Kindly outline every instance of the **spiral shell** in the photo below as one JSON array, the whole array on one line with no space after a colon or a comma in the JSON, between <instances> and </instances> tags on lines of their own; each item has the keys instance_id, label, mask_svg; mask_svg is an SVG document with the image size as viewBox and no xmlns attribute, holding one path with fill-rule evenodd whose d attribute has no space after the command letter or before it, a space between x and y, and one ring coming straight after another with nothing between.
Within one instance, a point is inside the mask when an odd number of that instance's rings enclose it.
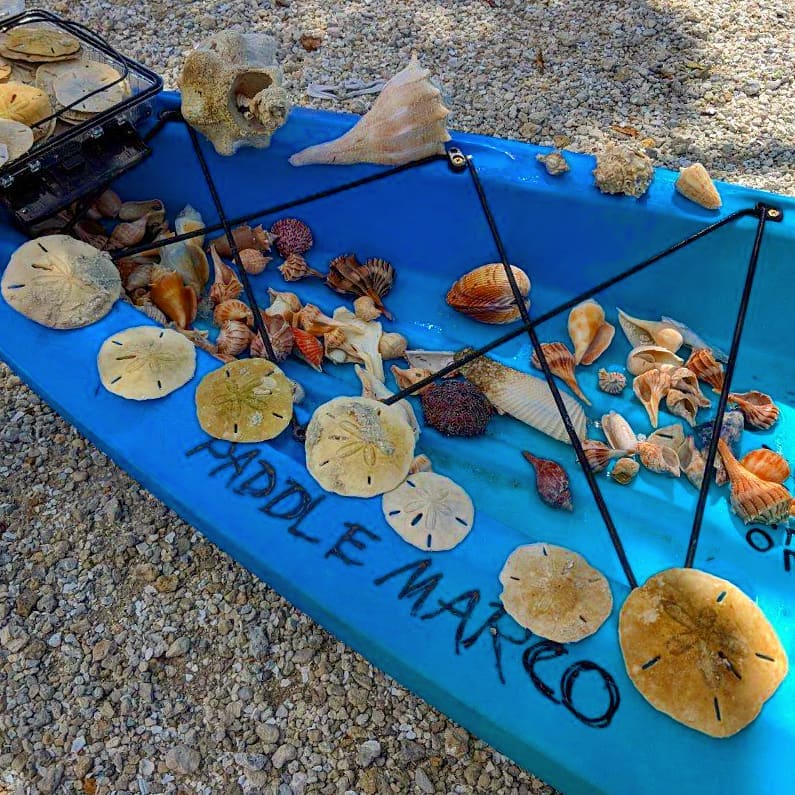
<instances>
[{"instance_id":1,"label":"spiral shell","mask_svg":"<svg viewBox=\"0 0 795 795\"><path fill-rule=\"evenodd\" d=\"M623 373L615 371L607 371L604 367L598 371L598 386L600 390L608 394L617 395L621 393L626 386L626 378Z\"/></svg>"},{"instance_id":2,"label":"spiral shell","mask_svg":"<svg viewBox=\"0 0 795 795\"><path fill-rule=\"evenodd\" d=\"M213 321L215 325L221 327L227 321L232 320L241 321L252 327L254 321L252 312L248 305L238 299L229 299L216 305L213 314Z\"/></svg>"},{"instance_id":3,"label":"spiral shell","mask_svg":"<svg viewBox=\"0 0 795 795\"><path fill-rule=\"evenodd\" d=\"M767 430L777 421L780 412L772 398L764 393L755 390L744 393L730 393L727 400L736 405L743 415L747 427L762 430Z\"/></svg>"},{"instance_id":4,"label":"spiral shell","mask_svg":"<svg viewBox=\"0 0 795 795\"><path fill-rule=\"evenodd\" d=\"M646 468L655 473L664 474L668 474L674 477L679 477L681 472L678 454L670 448L658 445L648 442L639 442L637 450L641 462Z\"/></svg>"},{"instance_id":5,"label":"spiral shell","mask_svg":"<svg viewBox=\"0 0 795 795\"><path fill-rule=\"evenodd\" d=\"M164 272L156 270L154 274L155 280L152 284L150 293L151 301L171 320L180 328L187 328L196 317L198 306L197 296L193 289L184 285L182 278L177 272L173 271Z\"/></svg>"},{"instance_id":6,"label":"spiral shell","mask_svg":"<svg viewBox=\"0 0 795 795\"><path fill-rule=\"evenodd\" d=\"M268 288L268 292L271 300L270 306L264 310L264 314L271 316L281 315L288 323L292 323L293 318L301 309L301 304L300 300L296 294L291 292L274 290L273 288Z\"/></svg>"},{"instance_id":7,"label":"spiral shell","mask_svg":"<svg viewBox=\"0 0 795 795\"><path fill-rule=\"evenodd\" d=\"M557 342L555 343L542 343L541 348L548 366L553 375L558 376L586 405L591 405L590 401L582 391L576 379L574 370L575 366L573 356L565 344ZM534 351L530 361L535 368L542 369L540 359Z\"/></svg>"},{"instance_id":8,"label":"spiral shell","mask_svg":"<svg viewBox=\"0 0 795 795\"><path fill-rule=\"evenodd\" d=\"M782 483L791 475L790 465L784 457L769 448L763 447L748 453L740 460L740 464L747 470L761 479L769 482Z\"/></svg>"},{"instance_id":9,"label":"spiral shell","mask_svg":"<svg viewBox=\"0 0 795 795\"><path fill-rule=\"evenodd\" d=\"M632 374L637 376L654 369L659 369L666 365L672 365L679 368L682 364L683 360L667 348L659 345L641 345L631 350L626 361L627 370Z\"/></svg>"},{"instance_id":10,"label":"spiral shell","mask_svg":"<svg viewBox=\"0 0 795 795\"><path fill-rule=\"evenodd\" d=\"M633 391L644 406L649 417L652 427L657 428L658 424L658 418L659 404L670 388L671 378L669 373L654 369L637 376L633 382Z\"/></svg>"},{"instance_id":11,"label":"spiral shell","mask_svg":"<svg viewBox=\"0 0 795 795\"><path fill-rule=\"evenodd\" d=\"M403 356L407 348L407 341L404 336L396 332L384 332L379 341L379 352L384 360L398 358Z\"/></svg>"},{"instance_id":12,"label":"spiral shell","mask_svg":"<svg viewBox=\"0 0 795 795\"><path fill-rule=\"evenodd\" d=\"M377 319L382 313L380 309L376 306L370 296L360 296L354 300L353 304L355 313L358 318L366 322Z\"/></svg>"},{"instance_id":13,"label":"spiral shell","mask_svg":"<svg viewBox=\"0 0 795 795\"><path fill-rule=\"evenodd\" d=\"M293 352L298 355L317 371L322 371L321 365L324 354L324 347L322 341L316 337L301 329L293 327L294 345Z\"/></svg>"},{"instance_id":14,"label":"spiral shell","mask_svg":"<svg viewBox=\"0 0 795 795\"><path fill-rule=\"evenodd\" d=\"M302 256L296 253L292 253L286 257L284 262L278 269L285 280L289 282L298 281L310 275L320 278L325 278L320 272L310 267Z\"/></svg>"},{"instance_id":15,"label":"spiral shell","mask_svg":"<svg viewBox=\"0 0 795 795\"><path fill-rule=\"evenodd\" d=\"M697 406L706 408L711 406L711 401L705 397L700 388L696 374L684 366L670 370L671 380L671 389L680 391L691 396L697 405Z\"/></svg>"},{"instance_id":16,"label":"spiral shell","mask_svg":"<svg viewBox=\"0 0 795 795\"><path fill-rule=\"evenodd\" d=\"M666 394L666 405L669 411L676 416L683 418L693 428L696 423L696 416L699 406L693 395L686 393L674 388L670 388Z\"/></svg>"},{"instance_id":17,"label":"spiral shell","mask_svg":"<svg viewBox=\"0 0 795 795\"><path fill-rule=\"evenodd\" d=\"M281 315L269 316L262 313L263 321L277 362L281 362L289 355L293 348L294 340L293 329ZM250 347L250 356L268 359L268 354L263 341L258 333L252 336Z\"/></svg>"},{"instance_id":18,"label":"spiral shell","mask_svg":"<svg viewBox=\"0 0 795 795\"><path fill-rule=\"evenodd\" d=\"M520 310L516 303L503 263L491 263L479 267L465 274L452 285L446 296L446 303L457 311L483 323L502 324L511 322L520 317ZM530 279L525 272L515 266L511 267L520 294L524 299L529 294L531 287ZM525 306L529 308L529 300L525 300Z\"/></svg>"},{"instance_id":19,"label":"spiral shell","mask_svg":"<svg viewBox=\"0 0 795 795\"><path fill-rule=\"evenodd\" d=\"M620 485L625 485L632 481L639 471L640 465L634 458L623 457L616 462L609 474L610 478Z\"/></svg>"},{"instance_id":20,"label":"spiral shell","mask_svg":"<svg viewBox=\"0 0 795 795\"><path fill-rule=\"evenodd\" d=\"M239 255L242 266L247 273L253 275L258 275L263 272L272 259L271 257L267 257L259 250L247 248L239 251Z\"/></svg>"},{"instance_id":21,"label":"spiral shell","mask_svg":"<svg viewBox=\"0 0 795 795\"><path fill-rule=\"evenodd\" d=\"M711 386L714 392L719 393L723 387L724 377L724 373L722 365L716 360L711 351L707 348L697 348L692 351L691 355L684 366L696 375L699 380L703 381Z\"/></svg>"},{"instance_id":22,"label":"spiral shell","mask_svg":"<svg viewBox=\"0 0 795 795\"><path fill-rule=\"evenodd\" d=\"M211 299L214 304L220 303L226 300L237 298L243 291L242 283L238 279L234 272L220 257L214 246L210 246L210 251L214 272L214 282L210 289L209 294Z\"/></svg>"},{"instance_id":23,"label":"spiral shell","mask_svg":"<svg viewBox=\"0 0 795 795\"><path fill-rule=\"evenodd\" d=\"M217 348L219 353L230 356L237 356L248 348L251 341L252 333L246 324L236 320L227 320L222 324L220 332L216 341Z\"/></svg>"}]
</instances>

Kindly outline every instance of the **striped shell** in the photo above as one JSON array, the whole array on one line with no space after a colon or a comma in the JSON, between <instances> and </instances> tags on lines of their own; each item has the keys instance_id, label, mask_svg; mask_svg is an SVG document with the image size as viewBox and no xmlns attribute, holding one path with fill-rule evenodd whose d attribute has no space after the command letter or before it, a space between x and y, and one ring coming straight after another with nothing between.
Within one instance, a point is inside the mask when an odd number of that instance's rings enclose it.
<instances>
[{"instance_id":1,"label":"striped shell","mask_svg":"<svg viewBox=\"0 0 795 795\"><path fill-rule=\"evenodd\" d=\"M225 355L232 356L237 356L248 348L250 344L252 333L246 324L236 320L227 320L222 324L220 332L216 341L218 352Z\"/></svg>"},{"instance_id":2,"label":"striped shell","mask_svg":"<svg viewBox=\"0 0 795 795\"><path fill-rule=\"evenodd\" d=\"M452 285L446 296L446 303L457 311L483 323L502 324L511 322L520 317L520 311L517 305L503 263L490 263L477 268L465 274ZM526 298L531 288L530 280L526 273L515 266L511 267L520 294ZM529 306L529 301L525 301L525 306Z\"/></svg>"},{"instance_id":3,"label":"striped shell","mask_svg":"<svg viewBox=\"0 0 795 795\"><path fill-rule=\"evenodd\" d=\"M565 344L558 342L554 343L542 343L540 347L551 373L557 376L587 405L591 405L590 401L582 391L577 381L574 370L575 366L573 356ZM530 361L535 368L542 369L540 359L534 351Z\"/></svg>"},{"instance_id":4,"label":"striped shell","mask_svg":"<svg viewBox=\"0 0 795 795\"><path fill-rule=\"evenodd\" d=\"M609 464L611 459L623 457L630 453L630 450L614 449L602 441L586 439L582 441L584 453L592 471L596 473L603 471Z\"/></svg>"},{"instance_id":5,"label":"striped shell","mask_svg":"<svg viewBox=\"0 0 795 795\"><path fill-rule=\"evenodd\" d=\"M252 275L257 275L263 272L272 258L265 256L260 250L247 248L239 251L240 260L243 267L246 272Z\"/></svg>"},{"instance_id":6,"label":"striped shell","mask_svg":"<svg viewBox=\"0 0 795 795\"><path fill-rule=\"evenodd\" d=\"M690 357L687 361L684 366L695 374L699 380L703 381L711 386L714 392L719 393L723 387L724 375L722 364L718 363L709 349L705 348L698 348L693 350Z\"/></svg>"},{"instance_id":7,"label":"striped shell","mask_svg":"<svg viewBox=\"0 0 795 795\"><path fill-rule=\"evenodd\" d=\"M294 340L293 329L281 315L269 316L262 313L262 317L274 352L276 361L280 362L287 358L293 348ZM252 357L268 358L268 354L263 341L258 332L252 336L249 352Z\"/></svg>"},{"instance_id":8,"label":"striped shell","mask_svg":"<svg viewBox=\"0 0 795 795\"><path fill-rule=\"evenodd\" d=\"M228 299L216 305L213 314L213 321L215 325L221 327L224 322L231 320L241 321L249 325L253 325L253 314L248 305L238 299Z\"/></svg>"},{"instance_id":9,"label":"striped shell","mask_svg":"<svg viewBox=\"0 0 795 795\"><path fill-rule=\"evenodd\" d=\"M728 398L729 402L734 403L743 415L747 427L763 430L769 429L777 420L779 416L779 409L770 397L764 393L755 390L744 393L729 393Z\"/></svg>"},{"instance_id":10,"label":"striped shell","mask_svg":"<svg viewBox=\"0 0 795 795\"><path fill-rule=\"evenodd\" d=\"M747 470L761 479L769 482L782 483L790 476L790 465L784 457L770 449L763 447L748 453L740 460L740 464Z\"/></svg>"},{"instance_id":11,"label":"striped shell","mask_svg":"<svg viewBox=\"0 0 795 795\"><path fill-rule=\"evenodd\" d=\"M297 354L315 369L318 371L323 371L321 365L324 354L324 347L322 341L316 337L301 329L297 328L293 328L294 344L293 352Z\"/></svg>"},{"instance_id":12,"label":"striped shell","mask_svg":"<svg viewBox=\"0 0 795 795\"><path fill-rule=\"evenodd\" d=\"M626 378L623 373L615 371L607 371L604 367L598 371L598 386L600 390L608 394L617 395L621 393L626 386Z\"/></svg>"}]
</instances>

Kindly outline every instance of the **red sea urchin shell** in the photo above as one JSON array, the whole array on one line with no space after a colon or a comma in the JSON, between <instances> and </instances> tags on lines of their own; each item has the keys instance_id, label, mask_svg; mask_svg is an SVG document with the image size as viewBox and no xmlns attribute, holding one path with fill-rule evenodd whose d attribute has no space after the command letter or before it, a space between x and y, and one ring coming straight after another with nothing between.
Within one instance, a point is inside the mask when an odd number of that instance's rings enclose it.
<instances>
[{"instance_id":1,"label":"red sea urchin shell","mask_svg":"<svg viewBox=\"0 0 795 795\"><path fill-rule=\"evenodd\" d=\"M303 254L311 248L314 242L311 231L305 223L295 218L284 218L275 222L271 228L271 234L276 235L276 246L281 256L287 257L291 254Z\"/></svg>"},{"instance_id":2,"label":"red sea urchin shell","mask_svg":"<svg viewBox=\"0 0 795 795\"><path fill-rule=\"evenodd\" d=\"M431 386L421 396L424 417L426 424L448 436L477 436L484 433L492 412L491 404L479 388L467 381L446 381Z\"/></svg>"}]
</instances>

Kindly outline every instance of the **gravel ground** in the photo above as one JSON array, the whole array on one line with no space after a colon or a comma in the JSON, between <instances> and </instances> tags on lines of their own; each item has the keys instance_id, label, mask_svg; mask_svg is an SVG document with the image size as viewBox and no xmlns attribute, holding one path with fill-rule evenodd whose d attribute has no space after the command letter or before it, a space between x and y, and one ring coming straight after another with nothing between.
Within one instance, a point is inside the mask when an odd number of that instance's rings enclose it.
<instances>
[{"instance_id":1,"label":"gravel ground","mask_svg":"<svg viewBox=\"0 0 795 795\"><path fill-rule=\"evenodd\" d=\"M457 727L343 646L211 545L107 460L0 364L0 793L242 793L552 793L551 789ZM565 134L571 148L591 152L614 133L610 125L634 128L656 152L659 163L673 167L700 158L716 176L780 192L795 193L795 94L790 59L795 47L795 9L785 0L757 7L737 0L639 0L593 3L588 0L488 1L296 0L168 3L157 0L39 4L74 16L174 82L186 47L224 25L275 32L292 100L330 108L303 95L308 82L389 77L415 49L451 94L454 127L545 143ZM299 42L305 32L322 37L320 49L307 53ZM367 105L358 99L343 108L361 112Z\"/></svg>"}]
</instances>

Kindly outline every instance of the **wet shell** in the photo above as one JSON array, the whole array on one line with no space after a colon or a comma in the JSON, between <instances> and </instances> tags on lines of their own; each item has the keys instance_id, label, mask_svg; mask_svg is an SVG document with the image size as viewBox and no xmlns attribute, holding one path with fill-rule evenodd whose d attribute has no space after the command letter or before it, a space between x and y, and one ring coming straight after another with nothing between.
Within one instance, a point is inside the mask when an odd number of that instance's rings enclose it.
<instances>
[{"instance_id":1,"label":"wet shell","mask_svg":"<svg viewBox=\"0 0 795 795\"><path fill-rule=\"evenodd\" d=\"M747 427L762 430L767 430L776 422L779 416L779 409L770 397L764 393L755 390L744 393L729 393L728 398L729 402L734 403L743 415Z\"/></svg>"},{"instance_id":2,"label":"wet shell","mask_svg":"<svg viewBox=\"0 0 795 795\"><path fill-rule=\"evenodd\" d=\"M642 345L631 350L626 361L627 370L632 374L637 376L654 369L658 369L666 365L671 365L678 367L682 365L683 360L667 348L656 345Z\"/></svg>"},{"instance_id":3,"label":"wet shell","mask_svg":"<svg viewBox=\"0 0 795 795\"><path fill-rule=\"evenodd\" d=\"M724 373L722 365L718 363L709 349L705 348L699 348L693 350L689 358L684 366L695 374L699 380L703 381L711 386L714 392L720 393L724 380Z\"/></svg>"},{"instance_id":4,"label":"wet shell","mask_svg":"<svg viewBox=\"0 0 795 795\"><path fill-rule=\"evenodd\" d=\"M603 368L598 371L598 386L601 391L613 395L617 395L621 393L626 386L626 378L622 373L615 371L608 371Z\"/></svg>"},{"instance_id":5,"label":"wet shell","mask_svg":"<svg viewBox=\"0 0 795 795\"><path fill-rule=\"evenodd\" d=\"M271 260L271 257L267 257L261 252L255 249L241 249L239 253L241 263L245 271L252 275L258 275L263 272Z\"/></svg>"},{"instance_id":6,"label":"wet shell","mask_svg":"<svg viewBox=\"0 0 795 795\"><path fill-rule=\"evenodd\" d=\"M593 172L596 186L604 193L613 194L624 194L638 198L646 192L654 177L654 170L651 159L642 151L624 145L608 144L603 152L597 156L597 165Z\"/></svg>"},{"instance_id":7,"label":"wet shell","mask_svg":"<svg viewBox=\"0 0 795 795\"><path fill-rule=\"evenodd\" d=\"M377 319L382 313L380 309L376 307L372 299L368 296L361 296L353 301L355 315L360 319L366 322Z\"/></svg>"},{"instance_id":8,"label":"wet shell","mask_svg":"<svg viewBox=\"0 0 795 795\"><path fill-rule=\"evenodd\" d=\"M276 361L281 362L291 353L294 343L293 329L281 315L268 316L263 313L262 317L273 349ZM267 349L259 333L255 333L251 339L250 348L250 356L268 359Z\"/></svg>"},{"instance_id":9,"label":"wet shell","mask_svg":"<svg viewBox=\"0 0 795 795\"><path fill-rule=\"evenodd\" d=\"M535 471L536 475L536 489L542 501L553 508L571 511L573 510L569 479L565 469L559 464L553 461L537 457L526 451L522 451L522 455Z\"/></svg>"},{"instance_id":10,"label":"wet shell","mask_svg":"<svg viewBox=\"0 0 795 795\"><path fill-rule=\"evenodd\" d=\"M789 515L792 497L784 486L779 483L766 481L749 471L737 461L729 447L723 440L719 438L718 447L731 484L731 503L733 511L747 524L753 522L772 524L784 521Z\"/></svg>"},{"instance_id":11,"label":"wet shell","mask_svg":"<svg viewBox=\"0 0 795 795\"><path fill-rule=\"evenodd\" d=\"M368 272L372 284L375 291L380 297L384 297L391 289L395 280L395 269L388 261L378 258L371 258L364 261L364 266Z\"/></svg>"},{"instance_id":12,"label":"wet shell","mask_svg":"<svg viewBox=\"0 0 795 795\"><path fill-rule=\"evenodd\" d=\"M227 321L232 320L241 321L252 327L254 321L252 312L248 305L237 299L229 299L216 305L213 314L213 321L215 325L220 327Z\"/></svg>"},{"instance_id":13,"label":"wet shell","mask_svg":"<svg viewBox=\"0 0 795 795\"><path fill-rule=\"evenodd\" d=\"M249 347L252 335L250 330L246 324L236 320L227 320L222 324L221 329L216 342L219 353L231 356L238 356Z\"/></svg>"},{"instance_id":14,"label":"wet shell","mask_svg":"<svg viewBox=\"0 0 795 795\"><path fill-rule=\"evenodd\" d=\"M179 327L186 328L192 323L196 316L198 308L198 301L195 291L190 287L185 286L181 276L173 271L158 274L157 280L152 283L150 294L152 302L171 320Z\"/></svg>"},{"instance_id":15,"label":"wet shell","mask_svg":"<svg viewBox=\"0 0 795 795\"><path fill-rule=\"evenodd\" d=\"M700 163L694 163L681 170L675 184L676 190L686 198L708 209L713 210L719 209L722 204L721 198L706 168Z\"/></svg>"},{"instance_id":16,"label":"wet shell","mask_svg":"<svg viewBox=\"0 0 795 795\"><path fill-rule=\"evenodd\" d=\"M465 274L452 285L446 296L446 303L457 311L483 323L500 324L512 322L520 317L520 311L516 303L504 265L500 263L491 263L479 267ZM515 266L510 266L520 293L525 299L531 290L530 280L526 273ZM529 308L529 300L525 300L525 306Z\"/></svg>"},{"instance_id":17,"label":"wet shell","mask_svg":"<svg viewBox=\"0 0 795 795\"><path fill-rule=\"evenodd\" d=\"M379 341L379 352L384 360L402 357L406 352L407 346L407 339L402 335L395 332L387 332L383 333Z\"/></svg>"},{"instance_id":18,"label":"wet shell","mask_svg":"<svg viewBox=\"0 0 795 795\"><path fill-rule=\"evenodd\" d=\"M669 411L676 416L683 418L693 428L696 423L696 416L699 406L694 396L683 392L677 389L670 388L666 394L666 405Z\"/></svg>"},{"instance_id":19,"label":"wet shell","mask_svg":"<svg viewBox=\"0 0 795 795\"><path fill-rule=\"evenodd\" d=\"M601 421L601 428L610 445L613 449L626 450L633 453L637 446L637 436L625 418L614 410L607 414L602 416Z\"/></svg>"},{"instance_id":20,"label":"wet shell","mask_svg":"<svg viewBox=\"0 0 795 795\"><path fill-rule=\"evenodd\" d=\"M210 246L211 259L213 264L214 276L214 281L209 293L211 299L214 304L220 303L226 300L235 299L243 292L243 287L232 269L220 257L214 246Z\"/></svg>"},{"instance_id":21,"label":"wet shell","mask_svg":"<svg viewBox=\"0 0 795 795\"><path fill-rule=\"evenodd\" d=\"M640 375L636 376L633 382L633 391L644 406L649 417L652 427L657 428L658 424L658 418L659 404L670 388L671 379L669 374L660 370L650 370Z\"/></svg>"},{"instance_id":22,"label":"wet shell","mask_svg":"<svg viewBox=\"0 0 795 795\"><path fill-rule=\"evenodd\" d=\"M587 460L593 472L597 473L606 469L612 459L625 456L632 451L620 449L619 450L613 449L603 442L596 440L585 439L582 442L583 449Z\"/></svg>"},{"instance_id":23,"label":"wet shell","mask_svg":"<svg viewBox=\"0 0 795 795\"><path fill-rule=\"evenodd\" d=\"M763 447L746 453L740 462L744 468L761 479L769 482L782 483L791 475L790 465L784 457L770 449Z\"/></svg>"},{"instance_id":24,"label":"wet shell","mask_svg":"<svg viewBox=\"0 0 795 795\"><path fill-rule=\"evenodd\" d=\"M626 485L632 481L639 471L640 465L634 458L623 457L616 462L609 474L610 478L620 485Z\"/></svg>"},{"instance_id":25,"label":"wet shell","mask_svg":"<svg viewBox=\"0 0 795 795\"><path fill-rule=\"evenodd\" d=\"M270 252L273 240L273 236L260 225L254 228L247 225L242 225L231 231L238 250L253 249L263 252ZM223 235L211 242L221 257L232 258L232 253L227 236Z\"/></svg>"},{"instance_id":26,"label":"wet shell","mask_svg":"<svg viewBox=\"0 0 795 795\"><path fill-rule=\"evenodd\" d=\"M568 348L562 343L542 343L541 347L550 371L564 381L575 394L588 405L592 404L582 391L576 379L574 368L574 358ZM538 369L542 369L538 355L534 352L531 358L532 365Z\"/></svg>"},{"instance_id":27,"label":"wet shell","mask_svg":"<svg viewBox=\"0 0 795 795\"><path fill-rule=\"evenodd\" d=\"M311 230L305 223L295 218L284 218L275 222L271 228L271 233L276 239L276 246L281 256L286 258L291 254L303 254L311 248L314 242Z\"/></svg>"},{"instance_id":28,"label":"wet shell","mask_svg":"<svg viewBox=\"0 0 795 795\"><path fill-rule=\"evenodd\" d=\"M658 445L648 442L639 442L637 450L641 462L646 468L655 473L662 474L668 474L674 477L679 477L681 472L678 454L670 448Z\"/></svg>"},{"instance_id":29,"label":"wet shell","mask_svg":"<svg viewBox=\"0 0 795 795\"><path fill-rule=\"evenodd\" d=\"M431 370L424 368L412 368L400 369L396 364L390 368L399 390L402 390L411 387L418 382L432 375ZM423 394L433 384L429 384L413 392L415 394Z\"/></svg>"},{"instance_id":30,"label":"wet shell","mask_svg":"<svg viewBox=\"0 0 795 795\"><path fill-rule=\"evenodd\" d=\"M646 345L656 345L666 348L675 354L683 343L683 334L670 322L645 320L629 315L619 308L617 308L619 323L626 337L634 348Z\"/></svg>"},{"instance_id":31,"label":"wet shell","mask_svg":"<svg viewBox=\"0 0 795 795\"><path fill-rule=\"evenodd\" d=\"M338 257L331 261L325 283L332 289L342 294L353 294L359 296L369 296L377 307L382 310L388 319L392 319L391 315L385 308L371 276L370 271L366 266L359 263L355 256L351 254L346 254Z\"/></svg>"},{"instance_id":32,"label":"wet shell","mask_svg":"<svg viewBox=\"0 0 795 795\"><path fill-rule=\"evenodd\" d=\"M302 329L293 328L294 344L293 352L298 355L317 371L322 371L321 365L324 354L324 347L322 341Z\"/></svg>"},{"instance_id":33,"label":"wet shell","mask_svg":"<svg viewBox=\"0 0 795 795\"><path fill-rule=\"evenodd\" d=\"M587 366L593 363L607 350L615 336L615 328L611 323L603 322L599 327L595 336L582 358L580 364Z\"/></svg>"}]
</instances>

